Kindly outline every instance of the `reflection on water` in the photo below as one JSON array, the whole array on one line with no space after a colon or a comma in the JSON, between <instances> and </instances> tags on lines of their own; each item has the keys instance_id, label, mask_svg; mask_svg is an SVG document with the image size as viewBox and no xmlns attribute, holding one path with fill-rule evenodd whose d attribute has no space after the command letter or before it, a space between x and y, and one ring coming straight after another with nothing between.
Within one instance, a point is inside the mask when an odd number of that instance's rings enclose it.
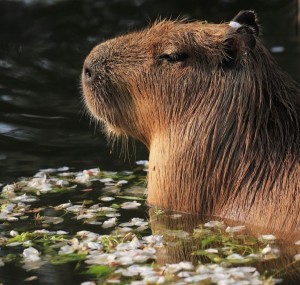
<instances>
[{"instance_id":1,"label":"reflection on water","mask_svg":"<svg viewBox=\"0 0 300 285\"><path fill-rule=\"evenodd\" d=\"M205 223L212 218L206 217L202 217L191 215L183 215L175 217L173 212L161 215L157 215L153 209L150 209L150 220L152 231L156 234L162 234L169 246L163 247L157 255L157 262L160 264L170 264L177 263L183 260L188 260L194 263L207 263L209 259L201 258L196 255L191 254L206 248L220 248L221 245L219 240L213 241L213 236L210 237L210 242L207 246L203 248L203 242L193 234L199 225ZM300 238L299 232L293 236L289 234L277 232L276 235L277 239L275 248L280 250L280 258L267 260L263 262L254 263L255 267L263 274L272 275L276 278L283 278L284 281L279 283L291 285L299 284L300 276L300 266L299 262L295 262L294 257L299 251L299 245L295 245L294 241ZM268 229L256 228L248 226L245 231L238 231L237 236L244 234L248 236L258 237L269 233ZM230 221L225 221L226 226L238 226L238 223ZM253 262L246 265L249 266L253 265ZM247 245L245 238L244 244Z\"/></svg>"}]
</instances>

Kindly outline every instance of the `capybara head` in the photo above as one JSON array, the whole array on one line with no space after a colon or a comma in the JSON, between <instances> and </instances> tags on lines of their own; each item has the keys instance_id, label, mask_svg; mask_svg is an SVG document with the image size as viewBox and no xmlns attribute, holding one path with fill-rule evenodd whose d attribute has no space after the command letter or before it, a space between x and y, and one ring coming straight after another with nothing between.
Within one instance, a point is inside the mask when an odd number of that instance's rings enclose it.
<instances>
[{"instance_id":1,"label":"capybara head","mask_svg":"<svg viewBox=\"0 0 300 285\"><path fill-rule=\"evenodd\" d=\"M300 97L299 86L280 69L260 40L256 16L252 11L241 11L230 23L216 24L194 21L159 21L144 30L123 35L100 44L94 48L85 60L82 75L82 84L85 102L92 115L104 124L107 133L118 136L130 136L143 142L150 150L148 186L148 203L157 206L175 210L213 215L255 223L264 215L263 225L274 224L274 228L299 227L299 151Z\"/></svg>"},{"instance_id":2,"label":"capybara head","mask_svg":"<svg viewBox=\"0 0 300 285\"><path fill-rule=\"evenodd\" d=\"M93 115L97 118L104 121L108 130L116 134L123 134L130 135L141 140L148 145L155 132L167 127L176 120L180 119L190 113L199 112L198 116L204 113L206 108L198 108L202 101L212 100L206 96L212 93L212 81L224 79L218 73L235 72L247 63L250 51L255 47L258 30L253 13L247 13L249 24L241 27L225 24L219 25L207 24L203 22L169 21L163 21L156 23L151 27L140 32L133 33L110 40L95 47L85 61L82 79L84 92L87 105ZM213 82L217 86L222 82ZM261 52L258 47L257 56ZM251 69L256 68L249 65Z\"/></svg>"}]
</instances>

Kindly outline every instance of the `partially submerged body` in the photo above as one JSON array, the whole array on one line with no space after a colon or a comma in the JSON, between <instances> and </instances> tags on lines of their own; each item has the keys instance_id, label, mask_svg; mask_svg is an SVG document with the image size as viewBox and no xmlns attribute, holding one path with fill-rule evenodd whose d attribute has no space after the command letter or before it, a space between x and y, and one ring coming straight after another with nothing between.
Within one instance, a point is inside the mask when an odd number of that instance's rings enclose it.
<instances>
[{"instance_id":1,"label":"partially submerged body","mask_svg":"<svg viewBox=\"0 0 300 285\"><path fill-rule=\"evenodd\" d=\"M217 216L286 231L299 231L300 225L300 86L280 69L259 39L259 31L253 11L243 11L232 22L221 24L208 24L200 22L184 22L162 21L145 30L121 36L103 43L95 47L85 61L82 78L85 101L93 116L104 123L108 135L131 136L143 142L150 150L148 186L148 201L150 205L173 210Z\"/></svg>"}]
</instances>

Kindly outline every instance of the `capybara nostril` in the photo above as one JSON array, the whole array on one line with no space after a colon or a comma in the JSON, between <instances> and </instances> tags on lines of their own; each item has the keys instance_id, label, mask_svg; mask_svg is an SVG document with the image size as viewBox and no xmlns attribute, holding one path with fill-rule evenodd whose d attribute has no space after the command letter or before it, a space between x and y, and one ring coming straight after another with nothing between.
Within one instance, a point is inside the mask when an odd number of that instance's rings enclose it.
<instances>
[{"instance_id":1,"label":"capybara nostril","mask_svg":"<svg viewBox=\"0 0 300 285\"><path fill-rule=\"evenodd\" d=\"M91 83L95 75L96 70L95 69L90 59L87 59L84 63L82 73L82 79L87 83Z\"/></svg>"},{"instance_id":2,"label":"capybara nostril","mask_svg":"<svg viewBox=\"0 0 300 285\"><path fill-rule=\"evenodd\" d=\"M93 75L92 69L87 66L85 66L83 71L84 73L85 80L90 81L92 79L92 75Z\"/></svg>"}]
</instances>

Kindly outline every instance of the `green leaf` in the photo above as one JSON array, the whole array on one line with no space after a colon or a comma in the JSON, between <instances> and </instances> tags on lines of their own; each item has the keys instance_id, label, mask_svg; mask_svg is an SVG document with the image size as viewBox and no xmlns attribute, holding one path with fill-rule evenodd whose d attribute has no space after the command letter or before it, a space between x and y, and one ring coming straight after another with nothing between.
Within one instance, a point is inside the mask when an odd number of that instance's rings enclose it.
<instances>
[{"instance_id":1,"label":"green leaf","mask_svg":"<svg viewBox=\"0 0 300 285\"><path fill-rule=\"evenodd\" d=\"M202 249L204 249L209 245L213 243L218 241L219 240L217 236L209 236L207 237L201 241L201 245Z\"/></svg>"},{"instance_id":2,"label":"green leaf","mask_svg":"<svg viewBox=\"0 0 300 285\"><path fill-rule=\"evenodd\" d=\"M113 271L108 266L102 265L94 265L89 268L89 269L84 272L86 274L94 275L98 277L105 277L111 273Z\"/></svg>"},{"instance_id":3,"label":"green leaf","mask_svg":"<svg viewBox=\"0 0 300 285\"><path fill-rule=\"evenodd\" d=\"M57 265L66 263L70 262L81 261L85 259L86 255L87 254L79 254L73 253L71 254L66 254L54 256L51 261L52 264Z\"/></svg>"}]
</instances>

